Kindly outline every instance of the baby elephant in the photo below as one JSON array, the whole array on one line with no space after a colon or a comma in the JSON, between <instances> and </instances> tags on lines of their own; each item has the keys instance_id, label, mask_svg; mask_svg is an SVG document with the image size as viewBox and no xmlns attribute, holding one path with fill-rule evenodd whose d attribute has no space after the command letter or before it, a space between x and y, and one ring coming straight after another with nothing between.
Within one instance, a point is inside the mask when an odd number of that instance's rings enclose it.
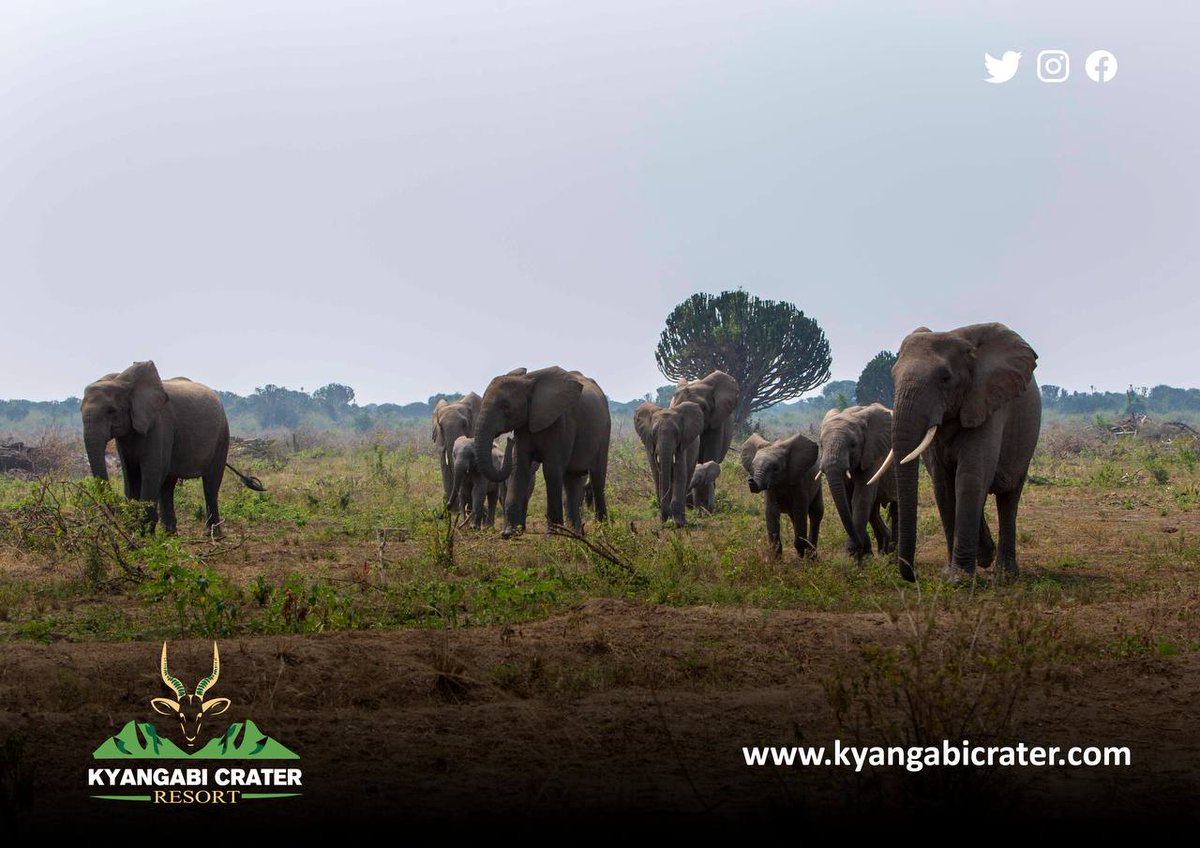
<instances>
[{"instance_id":1,"label":"baby elephant","mask_svg":"<svg viewBox=\"0 0 1200 848\"><path fill-rule=\"evenodd\" d=\"M715 482L721 473L721 464L710 459L710 461L697 465L688 487L688 496L698 496L700 492L705 492L707 496L704 502L695 504L697 508L711 514L715 511Z\"/></svg>"},{"instance_id":2,"label":"baby elephant","mask_svg":"<svg viewBox=\"0 0 1200 848\"><path fill-rule=\"evenodd\" d=\"M506 491L506 481L491 482L480 472L473 438L463 435L454 440L452 451L451 504L458 503L458 510L463 516L459 526L463 526L469 521L472 529L480 529L485 518L484 503L486 498L486 521L489 527L494 527L497 500L503 501ZM498 468L503 461L503 452L493 445L492 458Z\"/></svg>"},{"instance_id":3,"label":"baby elephant","mask_svg":"<svg viewBox=\"0 0 1200 848\"><path fill-rule=\"evenodd\" d=\"M819 529L823 514L823 502L820 483L815 477L819 450L817 444L801 434L771 442L753 433L741 447L741 462L749 477L748 482L751 493L764 492L768 539L777 557L782 553L780 534L780 513L786 511L792 521L794 532L794 545L799 556L816 555Z\"/></svg>"}]
</instances>

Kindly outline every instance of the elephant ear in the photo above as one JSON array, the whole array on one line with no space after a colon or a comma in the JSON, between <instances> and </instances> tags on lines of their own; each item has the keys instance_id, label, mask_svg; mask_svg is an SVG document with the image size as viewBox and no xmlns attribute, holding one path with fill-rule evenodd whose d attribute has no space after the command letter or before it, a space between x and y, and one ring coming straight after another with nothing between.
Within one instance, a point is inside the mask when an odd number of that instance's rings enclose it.
<instances>
[{"instance_id":1,"label":"elephant ear","mask_svg":"<svg viewBox=\"0 0 1200 848\"><path fill-rule=\"evenodd\" d=\"M637 407L634 413L634 424L636 433L644 444L649 445L650 441L654 414L661 410L660 406L650 401L645 401Z\"/></svg>"},{"instance_id":2,"label":"elephant ear","mask_svg":"<svg viewBox=\"0 0 1200 848\"><path fill-rule=\"evenodd\" d=\"M533 387L530 403L528 425L530 432L538 432L549 427L569 409L579 398L583 389L582 383L563 369L553 366L528 375L533 381Z\"/></svg>"},{"instance_id":3,"label":"elephant ear","mask_svg":"<svg viewBox=\"0 0 1200 848\"><path fill-rule=\"evenodd\" d=\"M433 420L431 438L440 447L444 447L444 439L440 425L440 417L445 408L449 405L443 397L436 404L432 413Z\"/></svg>"},{"instance_id":4,"label":"elephant ear","mask_svg":"<svg viewBox=\"0 0 1200 848\"><path fill-rule=\"evenodd\" d=\"M1023 338L1003 324L991 323L966 327L958 332L974 346L971 354L974 360L974 374L964 396L959 416L962 426L968 428L978 427L997 409L1020 395L1029 385L1036 365L1037 355Z\"/></svg>"},{"instance_id":5,"label":"elephant ear","mask_svg":"<svg viewBox=\"0 0 1200 848\"><path fill-rule=\"evenodd\" d=\"M891 411L881 404L875 403L863 408L860 419L863 425L863 442L861 462L861 470L872 474L876 470L891 448L892 418Z\"/></svg>"},{"instance_id":6,"label":"elephant ear","mask_svg":"<svg viewBox=\"0 0 1200 848\"><path fill-rule=\"evenodd\" d=\"M473 433L474 424L478 417L481 408L482 398L476 393L472 391L467 393L460 401L468 410L468 425L469 431Z\"/></svg>"},{"instance_id":7,"label":"elephant ear","mask_svg":"<svg viewBox=\"0 0 1200 848\"><path fill-rule=\"evenodd\" d=\"M748 474L753 474L753 461L755 456L760 449L770 444L766 439L756 433L752 433L743 444L740 450L740 461L742 466Z\"/></svg>"},{"instance_id":8,"label":"elephant ear","mask_svg":"<svg viewBox=\"0 0 1200 848\"><path fill-rule=\"evenodd\" d=\"M680 424L680 442L685 445L699 438L704 429L704 411L698 404L689 401L680 403L675 408Z\"/></svg>"},{"instance_id":9,"label":"elephant ear","mask_svg":"<svg viewBox=\"0 0 1200 848\"><path fill-rule=\"evenodd\" d=\"M730 375L721 371L714 371L703 379L713 388L713 407L710 411L709 423L721 421L732 415L736 409L740 393L739 383Z\"/></svg>"},{"instance_id":10,"label":"elephant ear","mask_svg":"<svg viewBox=\"0 0 1200 848\"><path fill-rule=\"evenodd\" d=\"M130 395L130 409L133 429L140 434L145 434L151 428L168 401L168 396L153 360L134 363L117 377L117 381L126 387Z\"/></svg>"},{"instance_id":11,"label":"elephant ear","mask_svg":"<svg viewBox=\"0 0 1200 848\"><path fill-rule=\"evenodd\" d=\"M787 453L788 478L793 483L798 483L807 478L811 478L812 470L818 461L819 449L818 445L800 433L790 438Z\"/></svg>"}]
</instances>

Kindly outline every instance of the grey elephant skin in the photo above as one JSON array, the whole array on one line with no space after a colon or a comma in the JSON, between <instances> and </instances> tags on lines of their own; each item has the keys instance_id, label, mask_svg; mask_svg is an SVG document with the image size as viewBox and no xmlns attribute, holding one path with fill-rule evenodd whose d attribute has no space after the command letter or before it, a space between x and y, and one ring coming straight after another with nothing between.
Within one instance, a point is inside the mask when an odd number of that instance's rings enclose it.
<instances>
[{"instance_id":1,"label":"grey elephant skin","mask_svg":"<svg viewBox=\"0 0 1200 848\"><path fill-rule=\"evenodd\" d=\"M475 392L469 392L458 400L451 402L440 399L432 412L432 426L431 437L439 449L439 461L442 477L445 508L455 511L459 509L459 504L453 502L455 491L452 484L453 447L457 439L463 436L474 437L474 425L480 410L481 398Z\"/></svg>"},{"instance_id":2,"label":"grey elephant skin","mask_svg":"<svg viewBox=\"0 0 1200 848\"><path fill-rule=\"evenodd\" d=\"M889 553L894 547L896 512L896 486L894 469L882 467L891 460L892 411L881 404L848 406L845 410L830 410L823 419L819 434L820 454L819 467L847 535L846 550L857 558L871 554L871 545L866 530L869 523L874 533L879 554ZM889 523L884 523L882 511L888 511Z\"/></svg>"},{"instance_id":3,"label":"grey elephant skin","mask_svg":"<svg viewBox=\"0 0 1200 848\"><path fill-rule=\"evenodd\" d=\"M711 460L704 463L697 464L688 486L688 492L694 496L695 491L700 490L707 492L708 500L695 502L696 508L711 514L715 511L715 483L721 472L721 464Z\"/></svg>"},{"instance_id":4,"label":"grey elephant skin","mask_svg":"<svg viewBox=\"0 0 1200 848\"><path fill-rule=\"evenodd\" d=\"M946 539L950 578L974 574L977 563L986 567L995 556L998 577L1018 572L1016 542L1018 505L1040 431L1042 398L1033 375L1038 355L1022 337L1001 323L984 323L936 333L922 326L905 338L892 371L896 389L893 419L893 439L899 512L897 552L901 574L906 580L914 581L919 455L924 454ZM995 494L999 521L999 549L993 550L983 513L986 495Z\"/></svg>"},{"instance_id":5,"label":"grey elephant skin","mask_svg":"<svg viewBox=\"0 0 1200 848\"><path fill-rule=\"evenodd\" d=\"M81 404L85 444L91 471L97 478L108 480L105 453L107 442L114 438L122 468L125 494L128 499L153 502L147 517L151 532L160 516L166 532L175 533L177 526L174 504L174 489L179 479L201 478L206 506L206 528L217 532L220 522L218 495L226 466L248 487L261 491L263 484L228 465L229 426L219 395L208 386L180 377L162 381L153 361L136 362L122 372L109 374L86 386Z\"/></svg>"},{"instance_id":6,"label":"grey elephant skin","mask_svg":"<svg viewBox=\"0 0 1200 848\"><path fill-rule=\"evenodd\" d=\"M635 429L645 449L650 467L655 480L661 520L665 522L672 521L678 526L686 525L685 505L699 446L699 436L704 427L704 412L698 404L684 401L665 408L646 400L634 412Z\"/></svg>"},{"instance_id":7,"label":"grey elephant skin","mask_svg":"<svg viewBox=\"0 0 1200 848\"><path fill-rule=\"evenodd\" d=\"M503 481L497 482L486 479L480 470L476 455L476 447L473 438L466 436L459 436L452 445L452 494L450 501L459 505L458 511L463 514L463 525L469 521L471 528L479 530L486 521L487 526L494 527L497 501L504 502L507 484ZM502 462L504 453L493 445L492 458L494 464Z\"/></svg>"},{"instance_id":8,"label":"grey elephant skin","mask_svg":"<svg viewBox=\"0 0 1200 848\"><path fill-rule=\"evenodd\" d=\"M771 442L754 433L743 444L741 450L741 463L747 474L750 492L763 492L768 540L776 556L781 556L780 515L787 512L793 524L795 549L801 558L815 555L824 510L821 485L816 476L819 445L801 434Z\"/></svg>"},{"instance_id":9,"label":"grey elephant skin","mask_svg":"<svg viewBox=\"0 0 1200 848\"><path fill-rule=\"evenodd\" d=\"M563 525L564 494L567 520L576 532L582 532L582 504L585 483L590 482L596 519L605 520L607 515L605 491L611 424L607 397L595 381L579 372L553 366L529 372L523 367L492 379L484 394L475 434L476 453L484 476L495 482L510 478L505 501L505 524L501 535L507 538L525 527L527 512L527 498L518 495L530 491L534 462L540 462L547 498L546 520L550 526ZM513 437L506 446L502 467L497 468L492 460L490 447L497 435L512 430Z\"/></svg>"},{"instance_id":10,"label":"grey elephant skin","mask_svg":"<svg viewBox=\"0 0 1200 848\"><path fill-rule=\"evenodd\" d=\"M741 390L735 378L724 372L717 370L698 380L683 380L678 383L671 402L671 406L686 402L693 402L700 406L704 413L704 426L700 435L696 463L723 462L728 452L734 433L734 415ZM689 496L693 504L715 505L715 484L702 483ZM694 468L688 468L688 478L694 473Z\"/></svg>"}]
</instances>

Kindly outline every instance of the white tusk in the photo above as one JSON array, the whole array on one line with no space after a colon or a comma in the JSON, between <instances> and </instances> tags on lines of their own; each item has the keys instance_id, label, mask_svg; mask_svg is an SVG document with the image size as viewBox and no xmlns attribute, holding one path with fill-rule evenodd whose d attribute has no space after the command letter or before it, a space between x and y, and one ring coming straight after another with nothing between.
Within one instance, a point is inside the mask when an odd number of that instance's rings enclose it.
<instances>
[{"instance_id":1,"label":"white tusk","mask_svg":"<svg viewBox=\"0 0 1200 848\"><path fill-rule=\"evenodd\" d=\"M909 454L902 460L900 464L906 464L921 455L928 447L932 441L939 426L935 425L929 428L919 445Z\"/></svg>"},{"instance_id":2,"label":"white tusk","mask_svg":"<svg viewBox=\"0 0 1200 848\"><path fill-rule=\"evenodd\" d=\"M880 479L891 465L894 458L894 451L890 448L889 451L880 467L870 479L867 484L868 486L873 485Z\"/></svg>"},{"instance_id":3,"label":"white tusk","mask_svg":"<svg viewBox=\"0 0 1200 848\"><path fill-rule=\"evenodd\" d=\"M820 480L823 474L823 470L822 469L818 469L815 475L814 480Z\"/></svg>"}]
</instances>

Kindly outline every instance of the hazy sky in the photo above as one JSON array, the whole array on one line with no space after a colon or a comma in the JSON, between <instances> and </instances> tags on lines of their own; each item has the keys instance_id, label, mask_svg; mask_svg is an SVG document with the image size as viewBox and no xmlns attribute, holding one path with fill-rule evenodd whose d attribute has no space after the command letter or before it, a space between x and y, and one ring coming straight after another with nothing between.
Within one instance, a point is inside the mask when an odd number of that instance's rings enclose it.
<instances>
[{"instance_id":1,"label":"hazy sky","mask_svg":"<svg viewBox=\"0 0 1200 848\"><path fill-rule=\"evenodd\" d=\"M1131 384L1197 385L1200 143L1199 10L1190 2L772 2L348 0L0 0L0 397L61 398L136 359L154 358L162 371L244 394L268 382L311 390L333 380L354 386L360 402L415 401L438 391L478 389L511 367L557 364L587 372L615 399L629 399L664 383L652 355L666 313L692 292L737 288L796 303L826 329L836 378L853 378L870 357L922 323L939 330L990 319L1008 322L1039 351L1039 382L1120 390ZM1004 86L984 83L983 53L1023 52L1019 74ZM1037 80L1038 51L1068 50L1072 77L1060 85ZM1118 77L1103 86L1086 78L1083 57L1100 47L1118 56Z\"/></svg>"}]
</instances>

